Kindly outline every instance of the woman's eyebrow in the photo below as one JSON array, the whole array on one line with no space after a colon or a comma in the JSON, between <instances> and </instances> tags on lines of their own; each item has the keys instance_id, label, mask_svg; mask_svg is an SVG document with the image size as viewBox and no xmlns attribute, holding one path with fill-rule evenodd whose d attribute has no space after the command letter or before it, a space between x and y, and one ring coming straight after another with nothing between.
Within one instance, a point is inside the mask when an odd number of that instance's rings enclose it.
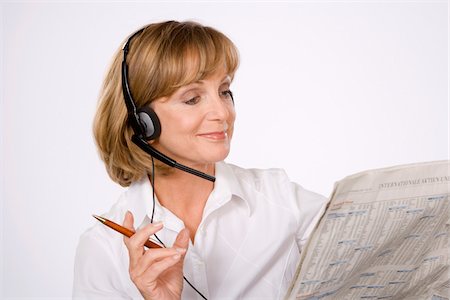
<instances>
[{"instance_id":1,"label":"woman's eyebrow","mask_svg":"<svg viewBox=\"0 0 450 300\"><path fill-rule=\"evenodd\" d=\"M179 90L175 93L179 94L183 94L191 90L198 88L203 84L205 83L205 79L200 79L200 80L190 83L179 88ZM231 79L230 75L226 74L220 81L220 85L225 84L231 84Z\"/></svg>"},{"instance_id":2,"label":"woman's eyebrow","mask_svg":"<svg viewBox=\"0 0 450 300\"><path fill-rule=\"evenodd\" d=\"M178 89L176 93L178 94L180 93L184 93L190 90L198 88L201 83L202 82L196 81L198 82L193 82L186 85L182 86Z\"/></svg>"}]
</instances>

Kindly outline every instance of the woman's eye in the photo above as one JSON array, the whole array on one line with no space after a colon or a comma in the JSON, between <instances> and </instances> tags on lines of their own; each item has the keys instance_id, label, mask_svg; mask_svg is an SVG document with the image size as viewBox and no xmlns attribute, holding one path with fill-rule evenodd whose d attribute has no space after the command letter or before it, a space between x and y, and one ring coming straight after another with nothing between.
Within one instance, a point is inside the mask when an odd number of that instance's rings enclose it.
<instances>
[{"instance_id":1,"label":"woman's eye","mask_svg":"<svg viewBox=\"0 0 450 300\"><path fill-rule=\"evenodd\" d=\"M194 97L184 102L186 104L190 105L194 105L198 103L200 99L201 98L197 96L195 97Z\"/></svg>"},{"instance_id":2,"label":"woman's eye","mask_svg":"<svg viewBox=\"0 0 450 300\"><path fill-rule=\"evenodd\" d=\"M223 96L228 97L232 99L233 99L233 94L231 90L224 90L226 91L222 91L221 94Z\"/></svg>"}]
</instances>

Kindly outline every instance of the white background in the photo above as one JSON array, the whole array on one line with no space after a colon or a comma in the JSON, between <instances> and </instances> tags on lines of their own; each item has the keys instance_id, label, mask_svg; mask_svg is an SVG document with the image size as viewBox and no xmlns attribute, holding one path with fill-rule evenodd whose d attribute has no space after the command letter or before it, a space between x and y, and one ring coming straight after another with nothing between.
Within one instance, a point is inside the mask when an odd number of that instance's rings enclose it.
<instances>
[{"instance_id":1,"label":"white background","mask_svg":"<svg viewBox=\"0 0 450 300\"><path fill-rule=\"evenodd\" d=\"M271 3L255 2L183 2L145 2L125 3L100 1L92 4L84 2L17 2L1 4L1 142L1 195L1 269L0 294L4 299L29 298L70 298L73 261L78 236L94 222L90 214L106 212L123 189L111 181L97 155L90 130L101 82L113 54L128 34L146 23L170 19L183 20L190 19L215 27L229 36L240 50L242 62L233 86L238 117L232 151L228 161L246 167L280 167L285 169L292 179L307 188L326 195L330 193L334 182L349 174L367 169L414 162L445 159L449 158L448 55L448 1L323 1Z\"/></svg>"}]
</instances>

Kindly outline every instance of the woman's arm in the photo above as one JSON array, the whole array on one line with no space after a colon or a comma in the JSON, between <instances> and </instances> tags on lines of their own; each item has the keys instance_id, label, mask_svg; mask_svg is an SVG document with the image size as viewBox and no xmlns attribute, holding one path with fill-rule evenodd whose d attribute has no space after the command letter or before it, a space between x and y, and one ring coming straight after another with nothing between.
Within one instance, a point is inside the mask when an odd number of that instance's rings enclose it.
<instances>
[{"instance_id":1,"label":"woman's arm","mask_svg":"<svg viewBox=\"0 0 450 300\"><path fill-rule=\"evenodd\" d=\"M73 295L73 299L131 299L136 295L140 295L136 292L132 296L124 285L123 278L124 268L120 266L120 258L114 250L112 244L107 241L106 237L102 235L104 229L98 226L94 226L82 235L79 241L76 252L74 268Z\"/></svg>"}]
</instances>

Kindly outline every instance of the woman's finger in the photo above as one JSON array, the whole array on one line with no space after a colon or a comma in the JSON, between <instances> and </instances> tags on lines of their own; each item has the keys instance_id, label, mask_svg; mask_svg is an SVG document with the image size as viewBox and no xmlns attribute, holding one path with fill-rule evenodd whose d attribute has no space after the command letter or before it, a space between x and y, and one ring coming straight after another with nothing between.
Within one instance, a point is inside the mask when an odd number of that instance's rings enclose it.
<instances>
[{"instance_id":1,"label":"woman's finger","mask_svg":"<svg viewBox=\"0 0 450 300\"><path fill-rule=\"evenodd\" d=\"M156 266L162 261L164 261L169 258L175 258L177 259L186 252L186 249L170 248L162 248L160 249L155 249L147 250L144 255L140 258L138 263L130 272L131 277L139 276L149 270L152 272L154 271ZM151 276L151 280L156 279L157 275L156 277ZM167 265L171 266L172 264Z\"/></svg>"},{"instance_id":2,"label":"woman's finger","mask_svg":"<svg viewBox=\"0 0 450 300\"><path fill-rule=\"evenodd\" d=\"M158 231L162 228L162 223L158 223L150 224L136 231L136 232L133 236L129 238L125 237L124 242L129 252L130 262L130 269L134 268L144 253L144 246L145 242L149 239L149 237ZM123 226L133 231L134 231L133 224L133 216L131 212L127 212L124 219Z\"/></svg>"},{"instance_id":3,"label":"woman's finger","mask_svg":"<svg viewBox=\"0 0 450 300\"><path fill-rule=\"evenodd\" d=\"M173 255L167 257L152 264L151 268L149 268L142 274L145 279L149 282L156 281L161 275L163 273L181 261L185 255L187 249L176 248L176 253ZM182 268L179 268L179 272L180 280L182 277Z\"/></svg>"},{"instance_id":4,"label":"woman's finger","mask_svg":"<svg viewBox=\"0 0 450 300\"><path fill-rule=\"evenodd\" d=\"M186 228L185 228L179 232L175 241L173 245L174 248L180 248L187 249L189 245L190 234L188 229Z\"/></svg>"},{"instance_id":5,"label":"woman's finger","mask_svg":"<svg viewBox=\"0 0 450 300\"><path fill-rule=\"evenodd\" d=\"M129 238L125 236L124 237L124 242L129 252L130 262L130 269L136 265L138 261L139 257L139 252L130 247L129 242ZM124 218L123 225L126 228L132 231L135 231L133 224L134 224L134 219L133 214L129 211L127 211Z\"/></svg>"},{"instance_id":6,"label":"woman's finger","mask_svg":"<svg viewBox=\"0 0 450 300\"><path fill-rule=\"evenodd\" d=\"M133 226L134 222L134 218L132 213L129 211L127 211L124 218L123 225L125 227L130 230L135 231Z\"/></svg>"},{"instance_id":7,"label":"woman's finger","mask_svg":"<svg viewBox=\"0 0 450 300\"><path fill-rule=\"evenodd\" d=\"M133 236L129 238L128 243L131 247L136 248L143 248L144 244L148 241L149 237L156 233L157 232L162 229L163 225L162 222L157 222L155 223L149 224L137 230Z\"/></svg>"}]
</instances>

